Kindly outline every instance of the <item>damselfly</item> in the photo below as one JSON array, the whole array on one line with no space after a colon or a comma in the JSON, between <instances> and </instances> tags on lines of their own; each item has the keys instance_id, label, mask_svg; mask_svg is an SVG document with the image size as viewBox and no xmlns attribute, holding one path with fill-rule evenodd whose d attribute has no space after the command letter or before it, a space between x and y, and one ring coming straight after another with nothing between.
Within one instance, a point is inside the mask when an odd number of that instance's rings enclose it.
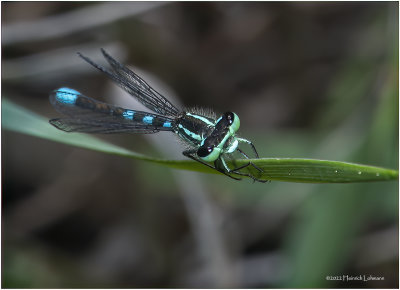
<instances>
[{"instance_id":1,"label":"damselfly","mask_svg":"<svg viewBox=\"0 0 400 290\"><path fill-rule=\"evenodd\" d=\"M237 137L236 133L240 126L239 116L232 112L226 112L217 119L213 113L197 109L181 111L163 96L149 85L135 73L109 55L103 48L102 53L113 70L107 69L95 63L89 58L78 53L80 57L93 66L104 73L114 81L123 89L148 108L155 113L146 112L122 108L98 101L81 94L77 91L69 88L60 88L50 93L50 101L57 111L67 116L66 118L51 119L49 122L57 128L67 132L102 133L156 133L162 131L171 131L176 134L188 145L189 149L183 151L183 155L214 169L236 180L241 179L231 174L249 177L256 181L264 182L250 173L245 173L241 170L249 166L254 167L257 171L262 172L260 168L250 161L243 165L232 169L228 165L225 158L230 158L235 151L239 152L246 160L251 158L239 148L239 143L245 143L251 146L257 159L259 157L255 147L251 141Z\"/></svg>"}]
</instances>

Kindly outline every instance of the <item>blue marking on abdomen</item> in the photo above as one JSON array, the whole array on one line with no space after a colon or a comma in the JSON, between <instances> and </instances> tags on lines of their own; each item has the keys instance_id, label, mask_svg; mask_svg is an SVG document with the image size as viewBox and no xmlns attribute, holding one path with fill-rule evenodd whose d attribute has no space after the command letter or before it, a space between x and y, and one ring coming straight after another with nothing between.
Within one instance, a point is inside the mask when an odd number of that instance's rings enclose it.
<instances>
[{"instance_id":1,"label":"blue marking on abdomen","mask_svg":"<svg viewBox=\"0 0 400 290\"><path fill-rule=\"evenodd\" d=\"M133 120L134 114L135 112L131 110L125 110L122 114L122 116L126 119Z\"/></svg>"},{"instance_id":2,"label":"blue marking on abdomen","mask_svg":"<svg viewBox=\"0 0 400 290\"><path fill-rule=\"evenodd\" d=\"M154 117L150 116L145 116L143 119L143 123L150 124L152 124Z\"/></svg>"},{"instance_id":3,"label":"blue marking on abdomen","mask_svg":"<svg viewBox=\"0 0 400 290\"><path fill-rule=\"evenodd\" d=\"M61 88L56 91L56 97L57 101L58 101L65 104L75 104L76 101L80 93L77 91L73 89L67 88Z\"/></svg>"},{"instance_id":4,"label":"blue marking on abdomen","mask_svg":"<svg viewBox=\"0 0 400 290\"><path fill-rule=\"evenodd\" d=\"M171 122L164 122L163 127L167 128L171 128L172 127Z\"/></svg>"}]
</instances>

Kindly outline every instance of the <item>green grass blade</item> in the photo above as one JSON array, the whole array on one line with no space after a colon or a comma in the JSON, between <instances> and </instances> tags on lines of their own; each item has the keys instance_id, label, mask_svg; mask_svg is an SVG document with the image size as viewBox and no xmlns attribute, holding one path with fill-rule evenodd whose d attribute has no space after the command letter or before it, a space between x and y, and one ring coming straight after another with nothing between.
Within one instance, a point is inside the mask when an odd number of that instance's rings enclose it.
<instances>
[{"instance_id":1,"label":"green grass blade","mask_svg":"<svg viewBox=\"0 0 400 290\"><path fill-rule=\"evenodd\" d=\"M384 168L357 164L337 161L333 161L312 159L284 158L267 158L252 161L264 171L262 177L270 180L274 180L294 182L319 183L341 183L360 182L373 181L396 180L398 177L398 171ZM253 174L257 175L257 171L252 170Z\"/></svg>"},{"instance_id":2,"label":"green grass blade","mask_svg":"<svg viewBox=\"0 0 400 290\"><path fill-rule=\"evenodd\" d=\"M264 172L260 172L251 166L247 167L252 174L260 179L293 182L318 183L342 183L375 181L396 180L398 177L398 171L389 169L343 162L322 160L306 159L280 158L262 158L250 160ZM166 160L153 158L109 143L89 135L83 134L69 134L56 129L48 123L48 120L6 99L3 99L2 106L2 125L5 129L70 145L111 154L119 155L136 159L148 161L179 169L211 173L219 173L193 160ZM235 160L231 166L240 166L249 162L246 160Z\"/></svg>"}]
</instances>

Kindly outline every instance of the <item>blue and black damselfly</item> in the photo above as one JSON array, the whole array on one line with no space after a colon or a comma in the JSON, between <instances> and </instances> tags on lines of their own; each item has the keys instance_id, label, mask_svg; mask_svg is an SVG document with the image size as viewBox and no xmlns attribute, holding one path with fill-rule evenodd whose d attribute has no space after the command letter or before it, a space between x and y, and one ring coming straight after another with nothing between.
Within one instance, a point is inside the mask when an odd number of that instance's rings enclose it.
<instances>
[{"instance_id":1,"label":"blue and black damselfly","mask_svg":"<svg viewBox=\"0 0 400 290\"><path fill-rule=\"evenodd\" d=\"M254 167L259 173L263 171L250 161L244 165L231 169L225 159L231 157L232 153L238 151L246 160L251 158L239 148L239 143L245 143L251 146L257 159L259 157L254 145L251 141L237 137L236 133L240 126L239 116L232 112L226 112L217 119L214 114L201 110L194 110L181 111L163 96L145 82L142 78L110 56L103 48L102 53L113 70L107 69L95 63L89 58L78 53L80 57L93 66L104 73L114 81L123 89L148 108L155 113L126 109L101 102L83 95L77 91L69 88L60 88L50 93L50 101L57 111L67 116L66 118L51 119L49 122L58 129L68 132L101 133L156 133L162 131L171 131L176 134L188 145L189 149L183 151L183 155L214 169L236 180L241 180L232 174L239 176L248 176L255 181L266 182L249 173L244 173L242 170L249 166Z\"/></svg>"}]
</instances>

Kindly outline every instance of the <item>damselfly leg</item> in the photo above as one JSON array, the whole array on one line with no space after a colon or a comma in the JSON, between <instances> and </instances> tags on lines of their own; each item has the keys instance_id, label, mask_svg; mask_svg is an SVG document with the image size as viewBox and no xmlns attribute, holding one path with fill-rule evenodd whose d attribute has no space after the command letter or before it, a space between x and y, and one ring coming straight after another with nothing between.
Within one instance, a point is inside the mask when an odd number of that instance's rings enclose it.
<instances>
[{"instance_id":1,"label":"damselfly leg","mask_svg":"<svg viewBox=\"0 0 400 290\"><path fill-rule=\"evenodd\" d=\"M229 174L229 171L227 172L221 168L218 168L215 164L216 160L214 163L214 166L211 165L207 163L196 157L195 153L196 155L197 150L187 150L182 152L183 154L183 155L208 167L218 171L231 178L235 180L241 180L241 178L238 178L233 176ZM243 174L239 174L237 175L241 175Z\"/></svg>"},{"instance_id":2,"label":"damselfly leg","mask_svg":"<svg viewBox=\"0 0 400 290\"><path fill-rule=\"evenodd\" d=\"M241 176L245 176L249 177L255 181L261 182L263 183L267 182L267 180L263 180L256 177L250 173L244 173L239 171L251 165L255 168L261 172L263 172L263 170L254 165L252 162L249 162L241 166L237 167L233 169L230 169L226 163L226 162L223 156L220 156L220 158L214 162L215 166L218 171L220 171L222 170L219 170L220 166L217 165L217 161L220 160L225 170L229 172L229 173L233 173Z\"/></svg>"},{"instance_id":3,"label":"damselfly leg","mask_svg":"<svg viewBox=\"0 0 400 290\"><path fill-rule=\"evenodd\" d=\"M241 176L245 176L250 178L254 181L262 182L263 183L267 182L267 180L263 180L256 177L249 173L244 173L239 171L251 165L252 165L257 169L262 170L258 168L252 163L250 162L241 166L231 169L228 166L223 156L221 156L216 160L214 162L214 166L207 163L200 159L196 157L196 154L197 150L187 150L183 152L183 155L204 165L208 167L218 171L231 178L237 180L241 180L241 178L238 178L231 175L231 173Z\"/></svg>"}]
</instances>

